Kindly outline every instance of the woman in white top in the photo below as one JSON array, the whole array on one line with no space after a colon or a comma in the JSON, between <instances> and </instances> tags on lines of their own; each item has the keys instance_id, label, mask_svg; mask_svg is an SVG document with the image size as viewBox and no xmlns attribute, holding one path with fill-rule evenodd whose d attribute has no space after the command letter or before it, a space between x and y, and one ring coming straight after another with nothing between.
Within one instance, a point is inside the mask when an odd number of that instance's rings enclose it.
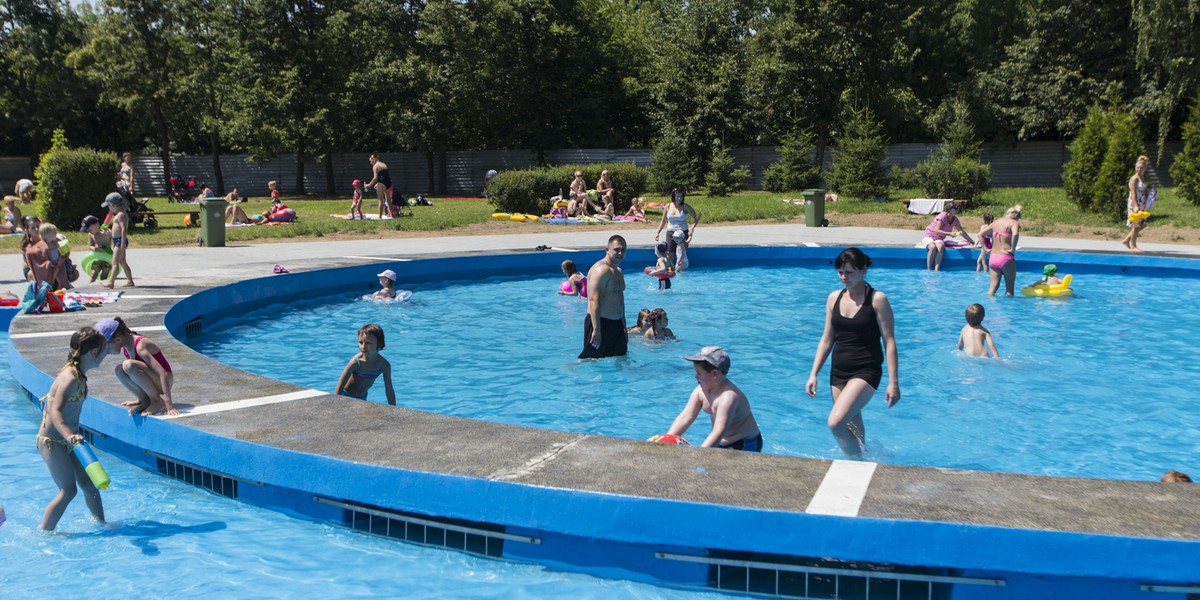
<instances>
[{"instance_id":1,"label":"woman in white top","mask_svg":"<svg viewBox=\"0 0 1200 600\"><path fill-rule=\"evenodd\" d=\"M683 271L688 265L687 250L695 230L700 221L700 215L695 209L686 203L684 190L680 188L674 188L671 193L672 203L666 206L663 212L663 216L655 236L657 243L664 228L667 230L668 256L677 256L675 268L676 272ZM692 218L692 224L689 230L687 218L690 214Z\"/></svg>"},{"instance_id":2,"label":"woman in white top","mask_svg":"<svg viewBox=\"0 0 1200 600\"><path fill-rule=\"evenodd\" d=\"M1146 227L1147 222L1146 218L1137 218L1131 215L1145 210L1149 191L1149 187L1145 179L1149 158L1143 155L1138 158L1135 167L1135 172L1129 181L1129 194L1127 200L1127 226L1131 230L1122 240L1122 244L1134 251L1139 252L1143 251L1137 246L1137 238L1140 231Z\"/></svg>"}]
</instances>

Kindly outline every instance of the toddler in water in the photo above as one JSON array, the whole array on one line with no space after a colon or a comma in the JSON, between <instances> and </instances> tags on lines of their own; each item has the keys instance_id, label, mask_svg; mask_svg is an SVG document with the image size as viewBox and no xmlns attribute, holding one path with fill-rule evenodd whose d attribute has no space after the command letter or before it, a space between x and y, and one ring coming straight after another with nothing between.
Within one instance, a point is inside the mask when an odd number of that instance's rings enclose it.
<instances>
[{"instance_id":1,"label":"toddler in water","mask_svg":"<svg viewBox=\"0 0 1200 600\"><path fill-rule=\"evenodd\" d=\"M650 311L643 323L645 329L644 338L652 340L661 341L677 339L668 326L668 319L666 311L660 307Z\"/></svg>"},{"instance_id":2,"label":"toddler in water","mask_svg":"<svg viewBox=\"0 0 1200 600\"><path fill-rule=\"evenodd\" d=\"M350 219L355 219L366 220L361 209L363 193L363 186L361 180L355 179L352 183L353 190L352 203L349 213Z\"/></svg>"},{"instance_id":3,"label":"toddler in water","mask_svg":"<svg viewBox=\"0 0 1200 600\"><path fill-rule=\"evenodd\" d=\"M994 220L994 215L990 212L983 213L983 224L979 231L979 236L978 245L980 249L980 253L977 262L977 272L988 270L988 258L992 245L992 223Z\"/></svg>"},{"instance_id":4,"label":"toddler in water","mask_svg":"<svg viewBox=\"0 0 1200 600\"><path fill-rule=\"evenodd\" d=\"M993 358L999 358L998 351L988 330L980 325L985 315L985 310L983 306L977 303L969 306L966 310L966 319L967 323L960 332L957 348L972 356L981 357L987 357L989 349Z\"/></svg>"},{"instance_id":5,"label":"toddler in water","mask_svg":"<svg viewBox=\"0 0 1200 600\"><path fill-rule=\"evenodd\" d=\"M578 271L576 265L571 259L562 261L561 266L562 271L567 278L561 283L558 293L561 295L577 295L583 298L587 298L587 281L586 276Z\"/></svg>"},{"instance_id":6,"label":"toddler in water","mask_svg":"<svg viewBox=\"0 0 1200 600\"><path fill-rule=\"evenodd\" d=\"M107 253L111 262L112 249L111 245L112 241L110 233L102 228L97 217L89 215L82 220L81 231L87 232L89 248L94 252ZM109 278L112 263L99 260L94 260L91 265L90 278L89 283L95 282L98 278L102 280Z\"/></svg>"},{"instance_id":7,"label":"toddler in water","mask_svg":"<svg viewBox=\"0 0 1200 600\"><path fill-rule=\"evenodd\" d=\"M382 289L374 293L372 297L375 299L388 300L396 298L395 284L397 276L393 270L388 269L378 274L380 284Z\"/></svg>"},{"instance_id":8,"label":"toddler in water","mask_svg":"<svg viewBox=\"0 0 1200 600\"><path fill-rule=\"evenodd\" d=\"M359 399L366 400L368 392L378 377L383 375L388 405L396 405L395 395L392 383L390 363L378 353L385 347L384 332L380 326L372 323L363 326L358 333L358 342L359 352L350 360L340 377L334 393Z\"/></svg>"},{"instance_id":9,"label":"toddler in water","mask_svg":"<svg viewBox=\"0 0 1200 600\"><path fill-rule=\"evenodd\" d=\"M635 326L628 328L626 333L635 333L642 336L646 331L648 318L651 312L649 308L644 308L639 311Z\"/></svg>"},{"instance_id":10,"label":"toddler in water","mask_svg":"<svg viewBox=\"0 0 1200 600\"><path fill-rule=\"evenodd\" d=\"M1057 266L1053 264L1044 265L1043 272L1043 277L1033 285L1044 284L1049 286L1060 285L1062 282L1061 278L1057 277Z\"/></svg>"},{"instance_id":11,"label":"toddler in water","mask_svg":"<svg viewBox=\"0 0 1200 600\"><path fill-rule=\"evenodd\" d=\"M674 274L674 265L669 256L669 244L665 241L660 241L655 245L655 250L657 261L653 267L647 267L645 270L646 274L658 277L658 281L659 289L671 289L671 283L670 279Z\"/></svg>"}]
</instances>

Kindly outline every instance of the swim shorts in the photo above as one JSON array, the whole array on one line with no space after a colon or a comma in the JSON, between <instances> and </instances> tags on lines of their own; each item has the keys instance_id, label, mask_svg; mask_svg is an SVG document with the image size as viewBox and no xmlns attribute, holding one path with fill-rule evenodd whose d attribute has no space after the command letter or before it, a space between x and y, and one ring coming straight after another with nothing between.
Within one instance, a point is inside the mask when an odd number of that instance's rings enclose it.
<instances>
[{"instance_id":1,"label":"swim shorts","mask_svg":"<svg viewBox=\"0 0 1200 600\"><path fill-rule=\"evenodd\" d=\"M727 449L740 450L750 452L762 452L763 440L761 433L752 438L745 438L728 445L719 446L723 449Z\"/></svg>"},{"instance_id":2,"label":"swim shorts","mask_svg":"<svg viewBox=\"0 0 1200 600\"><path fill-rule=\"evenodd\" d=\"M585 316L583 350L577 358L600 358L612 356L623 356L627 354L628 335L622 320L600 318L601 331L601 348L595 348L589 343L593 329L590 317Z\"/></svg>"}]
</instances>

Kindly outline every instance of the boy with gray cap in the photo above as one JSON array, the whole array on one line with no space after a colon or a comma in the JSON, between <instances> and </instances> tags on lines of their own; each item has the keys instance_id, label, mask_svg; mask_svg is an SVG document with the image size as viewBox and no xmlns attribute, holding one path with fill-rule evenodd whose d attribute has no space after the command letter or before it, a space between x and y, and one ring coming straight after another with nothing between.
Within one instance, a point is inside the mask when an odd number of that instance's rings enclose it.
<instances>
[{"instance_id":1,"label":"boy with gray cap","mask_svg":"<svg viewBox=\"0 0 1200 600\"><path fill-rule=\"evenodd\" d=\"M763 443L761 434L745 394L727 378L731 360L723 348L715 346L706 346L696 354L683 357L693 363L697 385L690 397L687 404L669 429L668 434L682 436L692 424L701 410L709 414L712 422L712 429L701 446L761 452Z\"/></svg>"}]
</instances>

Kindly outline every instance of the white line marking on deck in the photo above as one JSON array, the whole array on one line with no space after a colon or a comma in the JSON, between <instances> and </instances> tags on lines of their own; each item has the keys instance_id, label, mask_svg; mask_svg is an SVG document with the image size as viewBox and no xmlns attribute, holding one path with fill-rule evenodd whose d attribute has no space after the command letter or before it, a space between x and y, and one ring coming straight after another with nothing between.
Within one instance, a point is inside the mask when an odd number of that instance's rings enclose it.
<instances>
[{"instance_id":1,"label":"white line marking on deck","mask_svg":"<svg viewBox=\"0 0 1200 600\"><path fill-rule=\"evenodd\" d=\"M579 250L575 249L556 247L550 247L551 250L567 252L576 252Z\"/></svg>"},{"instance_id":2,"label":"white line marking on deck","mask_svg":"<svg viewBox=\"0 0 1200 600\"><path fill-rule=\"evenodd\" d=\"M69 336L75 333L77 330L63 330L59 331L55 331L28 333L13 334L9 335L11 339L23 339L40 338L64 336ZM130 328L139 332L148 331L166 331L166 326L135 326Z\"/></svg>"},{"instance_id":3,"label":"white line marking on deck","mask_svg":"<svg viewBox=\"0 0 1200 600\"><path fill-rule=\"evenodd\" d=\"M310 389L300 390L300 391L270 396L218 403L195 407L188 411L175 416L163 416L162 419L176 419L189 416L234 410L304 399L328 394L328 392Z\"/></svg>"},{"instance_id":4,"label":"white line marking on deck","mask_svg":"<svg viewBox=\"0 0 1200 600\"><path fill-rule=\"evenodd\" d=\"M369 260L388 262L408 262L414 259L403 258L387 257L363 256L345 256L342 258Z\"/></svg>"},{"instance_id":5,"label":"white line marking on deck","mask_svg":"<svg viewBox=\"0 0 1200 600\"><path fill-rule=\"evenodd\" d=\"M806 509L806 513L840 516L857 516L878 463L869 462L834 460L824 478Z\"/></svg>"},{"instance_id":6,"label":"white line marking on deck","mask_svg":"<svg viewBox=\"0 0 1200 600\"><path fill-rule=\"evenodd\" d=\"M190 295L139 295L123 294L119 299L181 299L190 297Z\"/></svg>"},{"instance_id":7,"label":"white line marking on deck","mask_svg":"<svg viewBox=\"0 0 1200 600\"><path fill-rule=\"evenodd\" d=\"M814 242L804 242L805 246L810 247L820 247L820 245Z\"/></svg>"},{"instance_id":8,"label":"white line marking on deck","mask_svg":"<svg viewBox=\"0 0 1200 600\"><path fill-rule=\"evenodd\" d=\"M538 456L531 458L522 467L508 471L495 474L490 478L504 480L515 480L538 471L549 461L559 454L566 451L584 441L589 436L585 435L581 435L567 442L553 445L552 449Z\"/></svg>"}]
</instances>

